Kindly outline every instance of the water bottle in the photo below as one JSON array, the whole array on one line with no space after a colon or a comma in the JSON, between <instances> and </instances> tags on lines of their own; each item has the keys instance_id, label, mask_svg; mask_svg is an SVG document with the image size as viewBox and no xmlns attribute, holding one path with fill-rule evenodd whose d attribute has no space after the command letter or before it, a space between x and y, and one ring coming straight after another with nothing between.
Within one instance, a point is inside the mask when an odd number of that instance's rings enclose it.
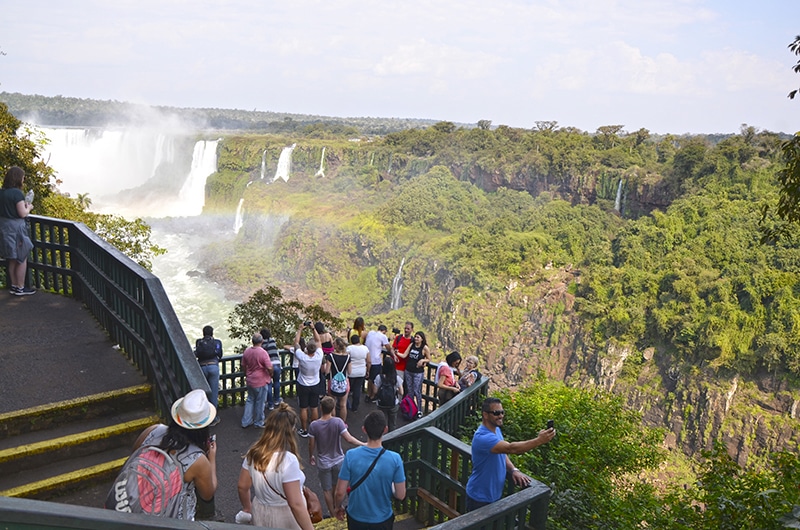
<instances>
[{"instance_id":1,"label":"water bottle","mask_svg":"<svg viewBox=\"0 0 800 530\"><path fill-rule=\"evenodd\" d=\"M31 205L34 199L34 190L30 189L27 193L25 197L26 204L27 203Z\"/></svg>"}]
</instances>

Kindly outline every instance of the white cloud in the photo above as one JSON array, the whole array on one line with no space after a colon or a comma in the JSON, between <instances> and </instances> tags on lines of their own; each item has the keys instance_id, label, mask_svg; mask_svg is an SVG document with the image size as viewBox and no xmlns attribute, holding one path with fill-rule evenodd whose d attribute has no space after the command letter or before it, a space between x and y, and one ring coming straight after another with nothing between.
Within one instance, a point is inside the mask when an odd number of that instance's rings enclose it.
<instances>
[{"instance_id":1,"label":"white cloud","mask_svg":"<svg viewBox=\"0 0 800 530\"><path fill-rule=\"evenodd\" d=\"M6 2L3 19L15 21L5 26L0 61L0 90L114 99L128 98L159 105L232 107L329 114L346 108L351 115L420 116L473 122L480 118L528 127L535 119L610 123L608 116L630 112L651 123L648 128L659 129L658 122L673 123L681 108L694 108L692 119L715 129L728 118L708 102L721 95L773 98L778 86L781 97L800 82L790 70L793 60L785 47L798 29L781 36L792 21L800 20L800 2L781 3L780 9L723 0L460 0L387 2L376 0L298 0L291 2L268 0L120 0L112 2L77 0L69 2ZM775 112L768 107L750 108L764 116L762 127L786 119L786 111Z\"/></svg>"}]
</instances>

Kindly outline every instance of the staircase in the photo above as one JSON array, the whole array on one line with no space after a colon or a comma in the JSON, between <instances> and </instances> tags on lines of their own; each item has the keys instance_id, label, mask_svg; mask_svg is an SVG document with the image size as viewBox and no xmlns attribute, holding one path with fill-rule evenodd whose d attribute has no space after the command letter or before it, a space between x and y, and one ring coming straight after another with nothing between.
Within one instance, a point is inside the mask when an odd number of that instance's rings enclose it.
<instances>
[{"instance_id":1,"label":"staircase","mask_svg":"<svg viewBox=\"0 0 800 530\"><path fill-rule=\"evenodd\" d=\"M0 496L21 497L62 501L64 497L94 486L101 488L110 484L127 458L138 435L148 426L160 421L154 410L154 403L150 385L145 384L16 411L0 414Z\"/></svg>"}]
</instances>

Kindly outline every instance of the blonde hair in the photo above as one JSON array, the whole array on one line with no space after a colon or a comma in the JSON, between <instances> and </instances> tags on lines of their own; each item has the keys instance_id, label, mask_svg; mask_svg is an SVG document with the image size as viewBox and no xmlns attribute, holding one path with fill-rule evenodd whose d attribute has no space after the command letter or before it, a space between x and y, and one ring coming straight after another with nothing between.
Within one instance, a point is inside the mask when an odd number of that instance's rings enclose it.
<instances>
[{"instance_id":1,"label":"blonde hair","mask_svg":"<svg viewBox=\"0 0 800 530\"><path fill-rule=\"evenodd\" d=\"M466 356L465 363L469 363L471 362L476 368L478 365L478 357L474 355Z\"/></svg>"},{"instance_id":2,"label":"blonde hair","mask_svg":"<svg viewBox=\"0 0 800 530\"><path fill-rule=\"evenodd\" d=\"M265 422L264 430L258 441L250 447L245 457L257 471L264 472L269 464L274 454L279 453L274 467L278 469L282 463L285 452L291 452L296 455L298 454L298 446L295 434L295 426L297 422L297 414L286 402L282 402L270 413Z\"/></svg>"}]
</instances>

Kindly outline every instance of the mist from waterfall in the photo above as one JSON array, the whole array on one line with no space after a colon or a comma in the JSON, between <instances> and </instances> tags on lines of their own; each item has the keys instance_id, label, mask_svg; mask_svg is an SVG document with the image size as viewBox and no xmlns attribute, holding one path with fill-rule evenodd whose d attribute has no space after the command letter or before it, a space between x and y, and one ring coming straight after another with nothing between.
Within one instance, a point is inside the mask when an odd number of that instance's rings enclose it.
<instances>
[{"instance_id":1,"label":"mist from waterfall","mask_svg":"<svg viewBox=\"0 0 800 530\"><path fill-rule=\"evenodd\" d=\"M403 287L402 274L405 258L402 258L399 268L392 282L390 309L394 310L402 307L402 298L401 298Z\"/></svg>"},{"instance_id":2,"label":"mist from waterfall","mask_svg":"<svg viewBox=\"0 0 800 530\"><path fill-rule=\"evenodd\" d=\"M260 173L260 177L263 181L266 175L266 160L267 150L265 149L262 154Z\"/></svg>"},{"instance_id":3,"label":"mist from waterfall","mask_svg":"<svg viewBox=\"0 0 800 530\"><path fill-rule=\"evenodd\" d=\"M278 163L275 175L272 182L276 181L280 178L287 182L289 178L291 170L291 161L292 151L296 148L296 143L291 145L293 146L283 148L279 157Z\"/></svg>"},{"instance_id":4,"label":"mist from waterfall","mask_svg":"<svg viewBox=\"0 0 800 530\"><path fill-rule=\"evenodd\" d=\"M152 242L167 249L168 253L153 259L153 272L161 281L190 343L201 336L203 326L211 325L229 353L232 345L227 333L227 318L237 301L228 298L223 288L204 274L202 267L209 257L208 243L219 244L234 237L230 230L231 216L199 215L203 207L205 183L209 174L216 172L216 153L219 140L197 140L196 135L183 131L160 131L156 129L139 129L121 130L40 128L50 141L44 148L42 156L55 171L62 183L58 190L71 194L88 193L92 200L92 211L121 215L127 218L144 217L150 225Z\"/></svg>"},{"instance_id":5,"label":"mist from waterfall","mask_svg":"<svg viewBox=\"0 0 800 530\"><path fill-rule=\"evenodd\" d=\"M177 163L180 136L151 129L120 129L108 130L85 128L41 128L37 128L50 140L43 148L42 159L55 169L60 180L60 190L74 196L79 193L89 193L95 204L104 196L119 192L123 187L130 188L140 186L156 174L160 166L171 166Z\"/></svg>"}]
</instances>

